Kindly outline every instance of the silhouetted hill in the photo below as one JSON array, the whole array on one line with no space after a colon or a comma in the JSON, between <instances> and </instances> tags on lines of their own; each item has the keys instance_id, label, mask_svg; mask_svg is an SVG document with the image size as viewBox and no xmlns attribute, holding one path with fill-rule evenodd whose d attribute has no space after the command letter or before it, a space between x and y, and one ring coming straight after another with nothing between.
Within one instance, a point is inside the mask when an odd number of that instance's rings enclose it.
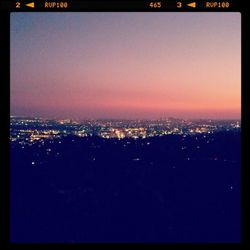
<instances>
[{"instance_id":1,"label":"silhouetted hill","mask_svg":"<svg viewBox=\"0 0 250 250\"><path fill-rule=\"evenodd\" d=\"M98 137L89 137L81 138L73 136L69 136L63 139L47 140L43 145L39 142L31 146L11 145L11 239L15 242L238 242L240 237L240 133L220 132L220 133L190 136L173 135L140 139L105 139Z\"/></svg>"}]
</instances>

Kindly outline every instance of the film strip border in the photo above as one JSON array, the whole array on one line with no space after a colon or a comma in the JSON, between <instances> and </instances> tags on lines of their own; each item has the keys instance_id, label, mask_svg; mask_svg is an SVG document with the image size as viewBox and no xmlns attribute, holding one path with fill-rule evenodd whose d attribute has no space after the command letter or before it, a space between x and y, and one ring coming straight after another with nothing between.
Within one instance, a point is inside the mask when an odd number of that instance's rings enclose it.
<instances>
[{"instance_id":1,"label":"film strip border","mask_svg":"<svg viewBox=\"0 0 250 250\"><path fill-rule=\"evenodd\" d=\"M235 1L230 0L220 1L207 1L181 0L149 1L137 0L133 1L125 0L109 0L105 1L95 0L73 0L51 1L36 1L18 0L16 1L0 1L0 8L4 10L15 11L181 11L206 11L204 12L211 11L241 11L239 4Z\"/></svg>"}]
</instances>

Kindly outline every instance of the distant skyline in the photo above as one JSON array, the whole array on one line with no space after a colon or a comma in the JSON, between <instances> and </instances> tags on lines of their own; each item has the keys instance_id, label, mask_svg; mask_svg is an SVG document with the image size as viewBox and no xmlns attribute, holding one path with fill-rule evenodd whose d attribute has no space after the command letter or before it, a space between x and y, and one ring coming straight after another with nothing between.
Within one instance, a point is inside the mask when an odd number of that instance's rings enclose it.
<instances>
[{"instance_id":1,"label":"distant skyline","mask_svg":"<svg viewBox=\"0 0 250 250\"><path fill-rule=\"evenodd\" d=\"M239 13L142 13L113 13L109 12L101 13L22 13L11 13L11 56L10 60L11 78L10 86L11 96L11 115L22 116L32 116L48 118L97 119L156 119L168 117L199 119L239 119L241 111L241 45L240 22L241 18Z\"/></svg>"}]
</instances>

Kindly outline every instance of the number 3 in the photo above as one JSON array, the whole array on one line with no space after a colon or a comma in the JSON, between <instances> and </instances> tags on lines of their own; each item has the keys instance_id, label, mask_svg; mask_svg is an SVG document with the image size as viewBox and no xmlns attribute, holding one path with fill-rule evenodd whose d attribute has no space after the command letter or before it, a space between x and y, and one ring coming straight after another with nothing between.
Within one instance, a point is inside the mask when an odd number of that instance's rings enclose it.
<instances>
[{"instance_id":1,"label":"number 3","mask_svg":"<svg viewBox=\"0 0 250 250\"><path fill-rule=\"evenodd\" d=\"M181 8L182 6L182 2L177 2L177 8Z\"/></svg>"}]
</instances>

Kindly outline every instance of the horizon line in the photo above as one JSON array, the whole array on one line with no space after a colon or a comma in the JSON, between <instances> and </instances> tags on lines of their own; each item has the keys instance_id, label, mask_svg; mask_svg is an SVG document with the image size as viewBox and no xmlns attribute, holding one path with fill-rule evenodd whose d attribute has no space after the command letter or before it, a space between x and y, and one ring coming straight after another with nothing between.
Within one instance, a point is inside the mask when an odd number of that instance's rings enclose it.
<instances>
[{"instance_id":1,"label":"horizon line","mask_svg":"<svg viewBox=\"0 0 250 250\"><path fill-rule=\"evenodd\" d=\"M176 117L172 116L155 118L115 118L107 117L91 118L87 117L83 118L63 117L49 117L41 116L23 115L10 115L10 118L18 117L19 118L34 118L38 119L55 120L96 120L94 121L103 120L119 120L136 121L140 120L141 121L147 121L152 120L150 121L162 120L171 119L190 120L214 120L212 121L221 120L240 120L241 122L241 117L235 118L213 118L209 117L205 118L192 118Z\"/></svg>"}]
</instances>

